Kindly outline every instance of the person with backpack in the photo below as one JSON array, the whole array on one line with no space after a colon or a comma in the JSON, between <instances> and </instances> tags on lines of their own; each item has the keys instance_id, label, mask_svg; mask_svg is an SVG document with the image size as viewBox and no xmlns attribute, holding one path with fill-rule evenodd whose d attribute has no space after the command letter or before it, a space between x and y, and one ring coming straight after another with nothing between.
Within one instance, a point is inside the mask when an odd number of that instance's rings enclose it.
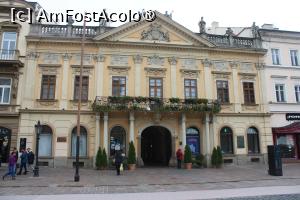
<instances>
[{"instance_id":1,"label":"person with backpack","mask_svg":"<svg viewBox=\"0 0 300 200\"><path fill-rule=\"evenodd\" d=\"M34 154L30 148L27 148L28 160L28 168L33 170L34 169L33 165L34 161Z\"/></svg>"}]
</instances>

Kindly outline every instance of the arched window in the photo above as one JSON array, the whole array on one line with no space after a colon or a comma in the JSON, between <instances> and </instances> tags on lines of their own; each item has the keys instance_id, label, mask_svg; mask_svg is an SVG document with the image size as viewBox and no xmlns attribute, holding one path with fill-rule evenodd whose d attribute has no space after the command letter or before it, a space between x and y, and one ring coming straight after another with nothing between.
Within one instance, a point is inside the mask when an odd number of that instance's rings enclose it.
<instances>
[{"instance_id":1,"label":"arched window","mask_svg":"<svg viewBox=\"0 0 300 200\"><path fill-rule=\"evenodd\" d=\"M198 129L191 127L186 130L186 143L189 145L193 155L199 155L200 153L200 138Z\"/></svg>"},{"instance_id":2,"label":"arched window","mask_svg":"<svg viewBox=\"0 0 300 200\"><path fill-rule=\"evenodd\" d=\"M222 153L227 154L233 154L233 133L231 128L227 127L223 127L220 132L220 136L221 146Z\"/></svg>"},{"instance_id":3,"label":"arched window","mask_svg":"<svg viewBox=\"0 0 300 200\"><path fill-rule=\"evenodd\" d=\"M52 130L49 126L45 125L42 125L41 133L40 134L39 139L39 156L42 157L51 157L52 155L52 137L53 135Z\"/></svg>"},{"instance_id":4,"label":"arched window","mask_svg":"<svg viewBox=\"0 0 300 200\"><path fill-rule=\"evenodd\" d=\"M87 155L87 131L84 127L80 126L80 131L79 148L79 156L84 157L88 156ZM72 137L71 152L71 156L76 156L76 147L77 131L77 127L74 127L72 131Z\"/></svg>"},{"instance_id":5,"label":"arched window","mask_svg":"<svg viewBox=\"0 0 300 200\"><path fill-rule=\"evenodd\" d=\"M258 131L255 127L252 127L248 128L247 132L248 148L248 153L251 154L256 153L260 153L259 142L259 136Z\"/></svg>"},{"instance_id":6,"label":"arched window","mask_svg":"<svg viewBox=\"0 0 300 200\"><path fill-rule=\"evenodd\" d=\"M110 156L112 156L114 155L116 150L120 150L124 153L126 153L126 141L125 139L126 133L124 128L120 126L116 126L112 128L110 135Z\"/></svg>"}]
</instances>

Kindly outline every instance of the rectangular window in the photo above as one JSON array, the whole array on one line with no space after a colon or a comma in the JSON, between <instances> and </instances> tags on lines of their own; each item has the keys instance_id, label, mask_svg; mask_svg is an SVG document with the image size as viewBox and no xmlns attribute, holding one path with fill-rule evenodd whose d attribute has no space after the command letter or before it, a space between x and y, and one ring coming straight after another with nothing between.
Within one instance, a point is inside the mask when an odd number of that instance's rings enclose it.
<instances>
[{"instance_id":1,"label":"rectangular window","mask_svg":"<svg viewBox=\"0 0 300 200\"><path fill-rule=\"evenodd\" d=\"M300 85L296 85L295 88L295 92L296 102L298 102L299 104L300 100Z\"/></svg>"},{"instance_id":2,"label":"rectangular window","mask_svg":"<svg viewBox=\"0 0 300 200\"><path fill-rule=\"evenodd\" d=\"M272 60L274 65L280 65L280 62L279 55L280 57L279 53L279 49L271 49L272 56Z\"/></svg>"},{"instance_id":3,"label":"rectangular window","mask_svg":"<svg viewBox=\"0 0 300 200\"><path fill-rule=\"evenodd\" d=\"M149 97L153 97L162 98L163 96L163 89L162 78L150 78L149 81Z\"/></svg>"},{"instance_id":4,"label":"rectangular window","mask_svg":"<svg viewBox=\"0 0 300 200\"><path fill-rule=\"evenodd\" d=\"M121 77L116 76L112 77L112 96L126 96L126 77Z\"/></svg>"},{"instance_id":5,"label":"rectangular window","mask_svg":"<svg viewBox=\"0 0 300 200\"><path fill-rule=\"evenodd\" d=\"M55 99L55 94L56 80L56 76L54 75L43 75L42 77L41 90L41 94L40 98L44 100L51 100Z\"/></svg>"},{"instance_id":6,"label":"rectangular window","mask_svg":"<svg viewBox=\"0 0 300 200\"><path fill-rule=\"evenodd\" d=\"M1 52L0 59L10 60L14 58L16 45L17 35L17 33L15 32L3 32L3 35L1 44Z\"/></svg>"},{"instance_id":7,"label":"rectangular window","mask_svg":"<svg viewBox=\"0 0 300 200\"><path fill-rule=\"evenodd\" d=\"M9 104L10 102L11 85L11 79L7 78L0 78L0 104Z\"/></svg>"},{"instance_id":8,"label":"rectangular window","mask_svg":"<svg viewBox=\"0 0 300 200\"><path fill-rule=\"evenodd\" d=\"M290 50L291 62L292 66L299 66L298 57L298 51L296 50Z\"/></svg>"},{"instance_id":9,"label":"rectangular window","mask_svg":"<svg viewBox=\"0 0 300 200\"><path fill-rule=\"evenodd\" d=\"M253 82L243 82L244 99L244 103L247 104L255 104L255 99L254 84Z\"/></svg>"},{"instance_id":10,"label":"rectangular window","mask_svg":"<svg viewBox=\"0 0 300 200\"><path fill-rule=\"evenodd\" d=\"M185 79L184 82L184 86L185 98L197 98L197 80L195 79Z\"/></svg>"},{"instance_id":11,"label":"rectangular window","mask_svg":"<svg viewBox=\"0 0 300 200\"><path fill-rule=\"evenodd\" d=\"M217 98L220 103L229 103L229 96L228 81L217 80L216 82L217 90Z\"/></svg>"},{"instance_id":12,"label":"rectangular window","mask_svg":"<svg viewBox=\"0 0 300 200\"><path fill-rule=\"evenodd\" d=\"M81 100L83 101L87 101L88 99L88 95L89 81L89 77L87 76L83 76L82 79L82 91ZM79 88L80 76L76 76L75 78L74 87L74 100L79 100Z\"/></svg>"},{"instance_id":13,"label":"rectangular window","mask_svg":"<svg viewBox=\"0 0 300 200\"><path fill-rule=\"evenodd\" d=\"M285 97L284 84L275 84L276 98L277 102L285 102Z\"/></svg>"}]
</instances>

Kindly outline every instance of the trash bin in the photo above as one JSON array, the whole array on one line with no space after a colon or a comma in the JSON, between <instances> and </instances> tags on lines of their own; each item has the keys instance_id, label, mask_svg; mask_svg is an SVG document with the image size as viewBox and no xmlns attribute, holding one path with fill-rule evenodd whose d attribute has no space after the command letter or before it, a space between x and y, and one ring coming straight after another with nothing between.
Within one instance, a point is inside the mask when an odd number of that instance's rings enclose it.
<instances>
[{"instance_id":1,"label":"trash bin","mask_svg":"<svg viewBox=\"0 0 300 200\"><path fill-rule=\"evenodd\" d=\"M282 170L282 165L281 156L280 147L277 145L268 145L268 161L269 169L268 171L269 175L277 176L281 176L283 175Z\"/></svg>"}]
</instances>

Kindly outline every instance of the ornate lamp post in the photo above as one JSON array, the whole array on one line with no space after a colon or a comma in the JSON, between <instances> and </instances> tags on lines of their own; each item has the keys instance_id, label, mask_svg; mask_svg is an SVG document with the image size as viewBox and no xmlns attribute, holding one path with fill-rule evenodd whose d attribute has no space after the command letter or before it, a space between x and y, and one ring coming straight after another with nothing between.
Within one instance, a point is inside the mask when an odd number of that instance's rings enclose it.
<instances>
[{"instance_id":1,"label":"ornate lamp post","mask_svg":"<svg viewBox=\"0 0 300 200\"><path fill-rule=\"evenodd\" d=\"M33 172L34 170L34 177L39 177L39 168L38 164L39 150L39 142L41 130L42 127L39 120L38 122L35 126L36 138L36 150L35 155L36 153L35 158L35 166Z\"/></svg>"}]
</instances>

